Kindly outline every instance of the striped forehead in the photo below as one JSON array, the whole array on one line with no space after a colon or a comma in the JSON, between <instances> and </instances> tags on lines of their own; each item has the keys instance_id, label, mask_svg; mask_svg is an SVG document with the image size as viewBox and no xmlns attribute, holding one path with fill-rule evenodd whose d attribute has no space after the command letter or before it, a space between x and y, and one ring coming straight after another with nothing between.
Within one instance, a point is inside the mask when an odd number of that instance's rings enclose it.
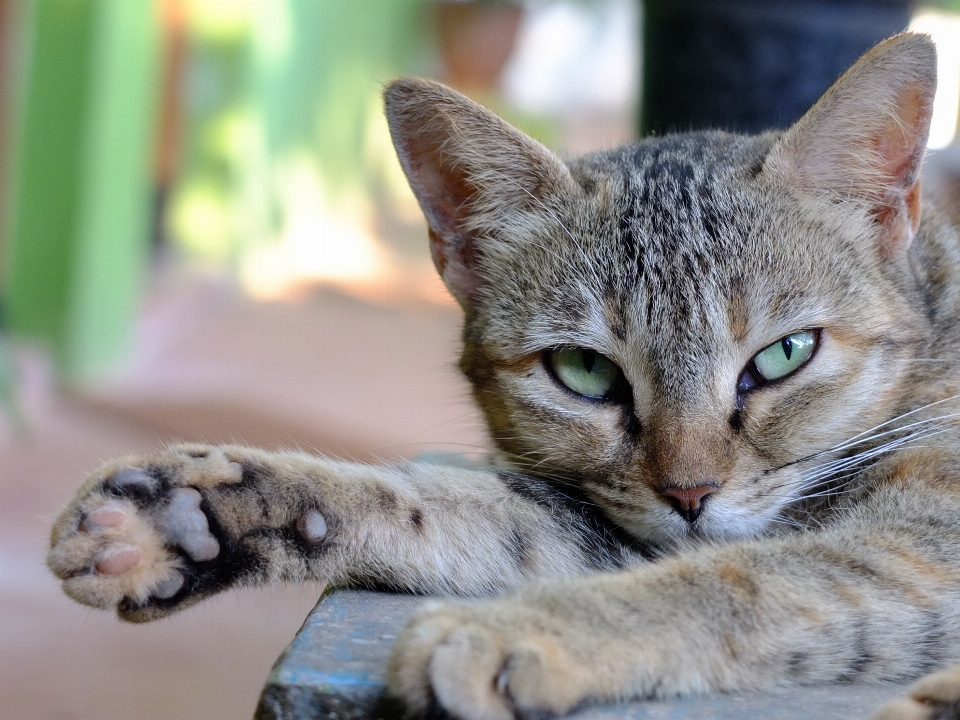
<instances>
[{"instance_id":1,"label":"striped forehead","mask_svg":"<svg viewBox=\"0 0 960 720\"><path fill-rule=\"evenodd\" d=\"M743 258L751 255L744 246L751 230L750 194L737 189L744 184L761 154L755 140L722 135L716 137L690 135L645 142L610 153L590 156L574 163L571 170L586 190L584 205L571 201L559 214L563 219L553 231L537 233L524 252L511 256L511 267L500 275L486 320L499 328L489 336L512 337L528 352L559 344L576 344L633 356L639 363L669 366L673 377L695 383L704 371L689 348L730 338L729 305L739 286Z\"/></svg>"},{"instance_id":2,"label":"striped forehead","mask_svg":"<svg viewBox=\"0 0 960 720\"><path fill-rule=\"evenodd\" d=\"M747 194L737 193L729 162L722 164L705 148L686 137L637 146L617 159L616 174L611 177L617 199L607 211L609 226L606 240L599 248L607 254L602 265L610 270L608 292L623 309L631 306L647 326L678 325L701 331L714 322L708 310L717 303L742 272L741 262L750 230L752 214Z\"/></svg>"},{"instance_id":3,"label":"striped forehead","mask_svg":"<svg viewBox=\"0 0 960 720\"><path fill-rule=\"evenodd\" d=\"M739 192L761 152L755 147L736 147L744 139L723 135L734 148L718 146L717 137L690 135L648 142L594 159L598 169L611 182L613 202L605 208L603 228L591 233L597 267L602 271L602 284L587 301L593 317L604 316L615 335L641 347L652 364L669 366L674 381L700 382L703 366L689 348L730 337L731 311L736 305L753 217L749 193Z\"/></svg>"}]
</instances>

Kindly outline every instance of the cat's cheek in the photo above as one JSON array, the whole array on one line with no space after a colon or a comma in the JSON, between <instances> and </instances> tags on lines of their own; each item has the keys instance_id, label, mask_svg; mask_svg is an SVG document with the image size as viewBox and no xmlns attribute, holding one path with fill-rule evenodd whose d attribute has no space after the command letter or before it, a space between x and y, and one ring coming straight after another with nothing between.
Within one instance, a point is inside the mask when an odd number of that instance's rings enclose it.
<instances>
[{"instance_id":1,"label":"cat's cheek","mask_svg":"<svg viewBox=\"0 0 960 720\"><path fill-rule=\"evenodd\" d=\"M519 389L502 401L510 425L494 432L495 437L519 436L526 445L529 458L535 456L546 468L555 467L590 475L612 464L618 467L631 463L632 450L628 448L629 454L624 454L623 410L615 404L577 399L570 392L551 387L539 394L527 388Z\"/></svg>"},{"instance_id":2,"label":"cat's cheek","mask_svg":"<svg viewBox=\"0 0 960 720\"><path fill-rule=\"evenodd\" d=\"M888 318L897 315L888 310L882 313L886 319L877 325L869 322L864 328L830 327L822 330L820 347L811 365L810 382L815 383L820 413L816 415L814 406L802 419L800 428L808 433L810 445L817 449L831 446L868 429L888 418L902 391L905 376L909 369L908 357L916 340L900 326L902 322L893 322Z\"/></svg>"}]
</instances>

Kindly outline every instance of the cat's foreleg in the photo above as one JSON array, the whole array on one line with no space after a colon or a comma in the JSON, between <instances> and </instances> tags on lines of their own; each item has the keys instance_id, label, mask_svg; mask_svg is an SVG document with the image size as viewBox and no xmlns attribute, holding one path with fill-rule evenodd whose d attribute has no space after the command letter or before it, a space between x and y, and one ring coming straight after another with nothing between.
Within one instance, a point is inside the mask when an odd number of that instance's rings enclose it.
<instances>
[{"instance_id":1,"label":"cat's foreleg","mask_svg":"<svg viewBox=\"0 0 960 720\"><path fill-rule=\"evenodd\" d=\"M901 681L960 660L960 527L957 500L935 488L893 488L874 497L873 508L855 508L834 527L786 539L759 540L693 551L627 571L533 582L508 597L468 602L436 602L422 610L400 637L390 666L390 689L417 714L438 707L463 720L523 717L565 713L585 702L768 688L780 684L849 681Z\"/></svg>"},{"instance_id":2,"label":"cat's foreleg","mask_svg":"<svg viewBox=\"0 0 960 720\"><path fill-rule=\"evenodd\" d=\"M906 697L899 698L885 705L873 716L871 720L955 720L960 717L960 664L922 678L911 686Z\"/></svg>"},{"instance_id":3,"label":"cat's foreleg","mask_svg":"<svg viewBox=\"0 0 960 720\"><path fill-rule=\"evenodd\" d=\"M374 466L328 460L301 453L274 453L245 448L183 445L153 456L128 457L108 464L93 474L54 524L48 563L69 595L84 604L116 609L125 620L142 621L165 615L230 586L288 580L319 579L342 585L366 585L433 593L488 594L515 586L525 579L540 575L564 575L619 563L618 549L594 529L575 503L561 503L536 481L494 472L409 463L392 466Z\"/></svg>"}]
</instances>

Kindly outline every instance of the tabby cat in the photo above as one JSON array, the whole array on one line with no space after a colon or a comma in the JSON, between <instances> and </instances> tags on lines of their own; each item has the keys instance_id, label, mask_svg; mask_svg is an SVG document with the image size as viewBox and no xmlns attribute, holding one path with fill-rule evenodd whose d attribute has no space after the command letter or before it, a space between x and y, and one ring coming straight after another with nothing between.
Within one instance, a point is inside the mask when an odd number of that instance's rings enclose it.
<instances>
[{"instance_id":1,"label":"tabby cat","mask_svg":"<svg viewBox=\"0 0 960 720\"><path fill-rule=\"evenodd\" d=\"M466 720L564 713L585 702L841 681L903 681L960 662L960 257L958 231L921 200L919 178L936 84L934 46L926 36L903 33L870 50L788 131L752 137L716 132L671 135L566 162L467 98L434 82L404 78L386 88L386 114L401 162L428 221L432 260L465 313L462 362L497 449L487 470L412 463L375 466L234 446L184 445L112 462L94 472L55 523L48 563L70 597L137 623L168 615L228 587L306 578L427 593L494 597L428 603L399 638L390 667L389 689L415 715L439 709ZM946 717L960 708L960 670L930 676L883 717Z\"/></svg>"}]
</instances>

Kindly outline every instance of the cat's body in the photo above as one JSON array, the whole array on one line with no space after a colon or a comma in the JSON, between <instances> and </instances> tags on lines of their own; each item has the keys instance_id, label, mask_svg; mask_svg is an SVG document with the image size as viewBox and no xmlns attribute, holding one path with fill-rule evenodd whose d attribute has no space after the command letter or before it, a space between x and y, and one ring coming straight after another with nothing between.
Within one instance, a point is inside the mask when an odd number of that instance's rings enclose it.
<instances>
[{"instance_id":1,"label":"cat's body","mask_svg":"<svg viewBox=\"0 0 960 720\"><path fill-rule=\"evenodd\" d=\"M666 137L565 163L458 94L426 81L401 80L386 90L388 117L402 163L430 223L434 261L466 315L462 364L497 446L493 469L471 470L417 464L377 467L236 447L176 447L154 457L124 458L97 471L57 521L49 562L71 596L137 621L162 616L234 584L305 578L465 595L512 593L496 599L430 605L400 638L391 668L391 689L416 713L438 706L462 718L505 718L535 712L565 712L585 701L849 680L904 680L960 662L960 431L960 242L956 229L919 200L919 173L935 84L932 46L924 37L904 34L868 53L790 132L757 137L710 133ZM926 684L929 713L946 711L960 696L955 670Z\"/></svg>"}]
</instances>

